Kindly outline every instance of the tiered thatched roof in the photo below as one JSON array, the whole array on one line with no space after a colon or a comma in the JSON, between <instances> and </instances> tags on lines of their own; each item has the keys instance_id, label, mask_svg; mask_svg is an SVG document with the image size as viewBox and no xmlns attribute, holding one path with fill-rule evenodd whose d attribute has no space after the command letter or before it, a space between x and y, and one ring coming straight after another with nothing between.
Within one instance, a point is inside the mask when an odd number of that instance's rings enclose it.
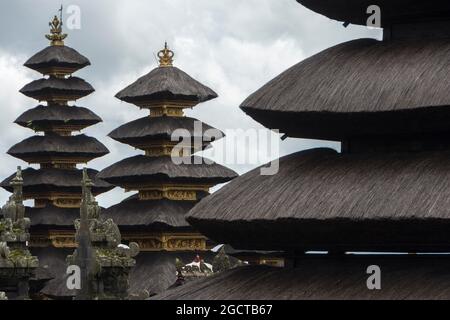
<instances>
[{"instance_id":1,"label":"tiered thatched roof","mask_svg":"<svg viewBox=\"0 0 450 320\"><path fill-rule=\"evenodd\" d=\"M185 221L185 215L196 203L208 193L208 189L217 184L228 182L237 175L234 171L191 154L204 148L216 139L208 130L213 128L203 123L200 133L195 131L196 119L185 117L183 110L217 97L215 92L172 65L174 53L166 47L158 53L161 65L115 95L120 100L150 109L150 116L133 121L118 128L109 134L111 138L145 151L145 155L141 155L122 160L101 171L98 178L128 190L138 191L139 194L107 209L105 215L113 218L131 240L143 243L144 250L137 258L137 265L130 278L131 292L136 293L146 288L151 294L162 292L175 283L176 279L175 259L188 255L193 259L195 250L205 251L209 242ZM148 243L148 238L152 237L183 238L168 249L165 245L159 248ZM179 129L183 130L183 139L190 138L191 145L183 146L183 150L174 150L174 146L182 139L173 140L172 134ZM193 144L194 139L202 141L199 146ZM184 250L192 252L185 255ZM164 250L175 251L169 253Z\"/></svg>"},{"instance_id":2,"label":"tiered thatched roof","mask_svg":"<svg viewBox=\"0 0 450 320\"><path fill-rule=\"evenodd\" d=\"M450 125L450 81L447 76L450 71L450 44L448 40L399 40L383 42L370 39L359 39L337 45L307 59L292 67L262 87L243 102L241 108L255 120L272 129L278 129L292 137L313 138L340 140L359 135L394 135L446 131Z\"/></svg>"},{"instance_id":3,"label":"tiered thatched roof","mask_svg":"<svg viewBox=\"0 0 450 320\"><path fill-rule=\"evenodd\" d=\"M15 120L15 123L23 127L29 128L38 131L43 131L54 126L61 126L59 127L67 126L76 127L80 130L98 123L102 121L100 117L87 108L74 106L58 106L54 108L50 108L46 106L40 105L32 109L26 111Z\"/></svg>"},{"instance_id":4,"label":"tiered thatched roof","mask_svg":"<svg viewBox=\"0 0 450 320\"><path fill-rule=\"evenodd\" d=\"M69 69L71 73L90 65L90 61L84 56L75 50L67 46L50 46L37 53L25 62L24 66L36 71L46 74L50 68L64 68Z\"/></svg>"},{"instance_id":5,"label":"tiered thatched roof","mask_svg":"<svg viewBox=\"0 0 450 320\"><path fill-rule=\"evenodd\" d=\"M206 141L214 141L216 137L207 130L216 129L195 119L187 117L144 117L128 123L112 131L109 135L111 138L122 143L128 144L133 146L140 145L144 143L159 140L171 141L173 133L177 130L183 130L185 133L178 131L188 138L192 139L204 139ZM201 127L201 131L197 132L194 130L196 121Z\"/></svg>"},{"instance_id":6,"label":"tiered thatched roof","mask_svg":"<svg viewBox=\"0 0 450 320\"><path fill-rule=\"evenodd\" d=\"M180 287L165 292L153 298L160 300L264 300L268 301L281 300L427 300L431 299L446 300L450 299L450 275L447 271L450 266L450 260L446 257L388 256L371 256L367 257L347 256L337 258L304 256L298 263L297 268L275 268L264 266L239 267L205 279L190 282ZM368 290L367 283L368 275L366 271L369 265L378 265L382 271L382 290Z\"/></svg>"},{"instance_id":7,"label":"tiered thatched roof","mask_svg":"<svg viewBox=\"0 0 450 320\"><path fill-rule=\"evenodd\" d=\"M137 196L133 196L107 209L105 216L112 219L125 230L126 229L140 228L149 231L164 231L180 229L190 230L192 229L185 219L185 214L192 208L193 204L189 202L165 200L153 201L149 201L139 200Z\"/></svg>"},{"instance_id":8,"label":"tiered thatched roof","mask_svg":"<svg viewBox=\"0 0 450 320\"><path fill-rule=\"evenodd\" d=\"M313 149L281 158L279 174L263 177L257 169L238 178L198 204L189 214L188 221L203 233L219 243L229 243L237 248L269 250L332 250L336 249L349 250L446 251L450 243L447 232L450 222L450 152L427 152L375 154L341 154L329 149Z\"/></svg>"},{"instance_id":9,"label":"tiered thatched roof","mask_svg":"<svg viewBox=\"0 0 450 320\"><path fill-rule=\"evenodd\" d=\"M75 136L62 136L55 134L51 135L39 136L30 137L15 145L8 150L8 154L15 157L31 163L37 163L45 159L59 158L76 159L82 159L86 162L105 155L109 153L108 149L96 139L83 134ZM39 159L37 161L33 159Z\"/></svg>"},{"instance_id":10,"label":"tiered thatched roof","mask_svg":"<svg viewBox=\"0 0 450 320\"><path fill-rule=\"evenodd\" d=\"M188 164L178 164L174 162L170 156L151 157L140 155L125 159L110 166L101 171L97 177L112 184L120 185L136 183L141 183L146 184L157 182L177 182L215 184L225 183L236 177L235 172L216 163L206 164L202 158L195 156L188 158L184 158Z\"/></svg>"},{"instance_id":11,"label":"tiered thatched roof","mask_svg":"<svg viewBox=\"0 0 450 320\"><path fill-rule=\"evenodd\" d=\"M218 97L218 95L212 90L191 77L183 71L175 67L161 67L156 68L146 75L140 78L135 82L116 94L116 98L126 102L140 105L141 101L187 101L197 103L204 102Z\"/></svg>"},{"instance_id":12,"label":"tiered thatched roof","mask_svg":"<svg viewBox=\"0 0 450 320\"><path fill-rule=\"evenodd\" d=\"M430 20L450 17L450 3L445 0L435 0L431 1L415 0L379 0L375 1L369 0L296 0L306 7L316 12L324 15L332 19L355 24L366 25L368 17L367 8L372 5L378 5L381 10L382 27L388 27L393 23L401 23L422 20Z\"/></svg>"},{"instance_id":13,"label":"tiered thatched roof","mask_svg":"<svg viewBox=\"0 0 450 320\"><path fill-rule=\"evenodd\" d=\"M22 171L24 182L24 195L45 192L54 191L58 193L65 192L81 194L81 186L80 182L82 177L82 170L69 170L52 168L40 169L28 168ZM110 190L114 187L102 180L95 178L99 171L92 169L88 169L88 175L94 181L93 193L96 195ZM12 193L12 188L8 185L14 176L12 175L0 183L0 186Z\"/></svg>"},{"instance_id":14,"label":"tiered thatched roof","mask_svg":"<svg viewBox=\"0 0 450 320\"><path fill-rule=\"evenodd\" d=\"M77 100L94 92L94 88L88 83L82 79L77 77L70 77L66 79L52 77L43 79L36 80L24 86L20 91L23 94L31 98L41 101L50 101L63 96L69 101Z\"/></svg>"}]
</instances>

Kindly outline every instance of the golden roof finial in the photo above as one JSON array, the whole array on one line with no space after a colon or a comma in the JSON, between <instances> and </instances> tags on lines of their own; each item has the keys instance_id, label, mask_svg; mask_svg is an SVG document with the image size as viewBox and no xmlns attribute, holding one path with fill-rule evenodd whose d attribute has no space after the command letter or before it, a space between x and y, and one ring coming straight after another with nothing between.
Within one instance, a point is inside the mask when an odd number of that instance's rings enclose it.
<instances>
[{"instance_id":1,"label":"golden roof finial","mask_svg":"<svg viewBox=\"0 0 450 320\"><path fill-rule=\"evenodd\" d=\"M52 34L48 34L44 36L51 41L51 45L54 46L63 46L64 44L64 40L67 36L67 34L63 34L62 32L62 28L63 24L62 19L60 19L55 15L53 19L49 24L50 28L51 26L50 33Z\"/></svg>"},{"instance_id":2,"label":"golden roof finial","mask_svg":"<svg viewBox=\"0 0 450 320\"><path fill-rule=\"evenodd\" d=\"M166 43L165 41L165 46L163 50L159 51L158 54L159 59L160 67L169 67L173 66L173 62L174 52L168 49L167 41Z\"/></svg>"}]
</instances>

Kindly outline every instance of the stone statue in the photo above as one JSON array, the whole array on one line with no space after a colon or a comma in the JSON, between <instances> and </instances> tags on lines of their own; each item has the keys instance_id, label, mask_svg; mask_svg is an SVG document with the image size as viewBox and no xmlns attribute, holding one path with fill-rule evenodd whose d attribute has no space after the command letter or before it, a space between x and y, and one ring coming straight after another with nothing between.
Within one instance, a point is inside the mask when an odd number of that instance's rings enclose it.
<instances>
[{"instance_id":1,"label":"stone statue","mask_svg":"<svg viewBox=\"0 0 450 320\"><path fill-rule=\"evenodd\" d=\"M3 288L17 288L12 292L6 292L5 295L10 294L15 299L28 299L29 284L29 280L34 274L35 270L38 266L38 261L37 257L32 256L27 247L27 242L30 238L29 229L31 224L29 218L25 218L25 208L23 204L23 191L22 193L23 182L21 168L18 167L17 173L10 183L13 188L13 193L6 204L1 208L0 223L0 290Z\"/></svg>"},{"instance_id":2,"label":"stone statue","mask_svg":"<svg viewBox=\"0 0 450 320\"><path fill-rule=\"evenodd\" d=\"M73 255L67 257L67 261L69 265L76 265L80 267L81 273L81 288L77 293L76 299L83 300L106 299L128 299L128 278L130 270L135 266L135 260L133 259L139 252L139 246L135 243L131 243L127 246L121 243L121 235L118 227L112 219L101 219L101 209L91 192L92 182L88 176L85 168L83 172L82 189L82 201L80 211L80 219L75 221L76 235L78 246Z\"/></svg>"}]
</instances>

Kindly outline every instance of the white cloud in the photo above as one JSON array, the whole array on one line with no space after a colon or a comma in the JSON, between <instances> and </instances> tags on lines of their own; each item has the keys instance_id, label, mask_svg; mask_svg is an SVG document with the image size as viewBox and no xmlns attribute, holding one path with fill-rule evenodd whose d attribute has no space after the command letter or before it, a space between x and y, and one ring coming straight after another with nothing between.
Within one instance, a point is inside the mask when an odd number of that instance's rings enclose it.
<instances>
[{"instance_id":1,"label":"white cloud","mask_svg":"<svg viewBox=\"0 0 450 320\"><path fill-rule=\"evenodd\" d=\"M219 98L196 107L187 114L223 130L234 128L262 128L262 126L245 115L239 108L240 103L253 92L290 66L319 51L337 43L359 37L379 37L379 31L353 26L344 29L341 24L307 10L293 0L229 0L225 1L193 0L150 1L145 0L77 0L82 12L82 29L69 31L67 43L89 57L93 65L76 74L92 83L97 91L92 95L81 100L76 104L90 108L103 118L104 122L87 129L86 133L96 137L110 149L111 154L91 162L88 166L100 169L129 156L139 153L131 147L119 144L106 136L110 131L127 122L148 114L132 105L118 101L113 96L120 90L156 66L155 55L167 40L176 53L175 64L195 78L218 92ZM48 31L47 22L59 6L49 0L40 2L38 7L33 0L19 0L5 4L0 25L2 35L0 42L0 85L2 89L0 104L5 112L0 119L0 131L2 135L0 155L2 162L0 173L2 178L12 173L17 165L24 163L5 154L10 146L34 134L29 130L21 128L12 123L19 114L37 104L17 92L23 85L40 76L36 73L28 72L22 65L25 60L48 44L43 35ZM330 146L338 149L338 144L298 139L288 139L281 143L281 154L285 155L300 149L318 146ZM105 206L117 203L126 196L119 188L100 197L100 203ZM232 166L242 174L256 165ZM16 20L17 16L29 17L17 25ZM3 203L8 193L1 191L0 200ZM73 4L70 0L63 1L63 5ZM251 153L261 152L251 147ZM245 152L243 145L239 145L241 152ZM221 142L216 142L217 148L221 148Z\"/></svg>"}]
</instances>

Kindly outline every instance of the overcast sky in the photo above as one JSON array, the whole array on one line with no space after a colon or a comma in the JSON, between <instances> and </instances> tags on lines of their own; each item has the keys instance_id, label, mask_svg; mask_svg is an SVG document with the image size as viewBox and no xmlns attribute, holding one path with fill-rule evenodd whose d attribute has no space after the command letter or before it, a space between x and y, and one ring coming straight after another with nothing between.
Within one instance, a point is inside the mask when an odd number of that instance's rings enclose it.
<instances>
[{"instance_id":1,"label":"overcast sky","mask_svg":"<svg viewBox=\"0 0 450 320\"><path fill-rule=\"evenodd\" d=\"M176 54L175 65L214 90L219 94L219 98L200 105L187 114L222 130L232 129L263 128L238 108L241 102L253 92L287 68L318 52L341 42L362 37L380 38L380 31L357 26L343 27L341 22L332 21L301 6L294 0L83 0L79 1L29 0L17 0L2 3L0 26L0 105L3 111L0 120L1 141L0 146L0 175L2 179L10 175L18 164L27 167L26 163L7 155L6 151L14 144L35 133L12 123L22 112L36 106L37 102L20 94L18 90L30 81L40 78L39 74L22 66L27 59L48 45L44 36L48 31L48 22L57 11L61 3L66 7L77 5L81 10L81 30L65 30L69 35L65 43L91 59L92 65L75 74L85 79L97 89L95 93L78 101L76 105L88 107L103 118L104 122L87 129L84 133L96 137L108 147L111 153L90 163L90 167L101 169L124 158L141 153L128 146L119 144L106 136L110 131L127 122L144 116L149 113L113 98L117 92L157 66L155 55L167 41ZM281 143L281 154L285 155L299 150L320 146L339 147L336 143L297 139L288 139ZM98 198L101 204L107 206L118 202L126 196L122 190L116 189ZM230 165L241 174L258 164ZM8 193L2 190L0 194L1 204L6 200ZM256 146L249 146L251 152L257 152ZM221 142L217 142L214 147L221 148ZM237 149L246 146L242 143Z\"/></svg>"}]
</instances>

